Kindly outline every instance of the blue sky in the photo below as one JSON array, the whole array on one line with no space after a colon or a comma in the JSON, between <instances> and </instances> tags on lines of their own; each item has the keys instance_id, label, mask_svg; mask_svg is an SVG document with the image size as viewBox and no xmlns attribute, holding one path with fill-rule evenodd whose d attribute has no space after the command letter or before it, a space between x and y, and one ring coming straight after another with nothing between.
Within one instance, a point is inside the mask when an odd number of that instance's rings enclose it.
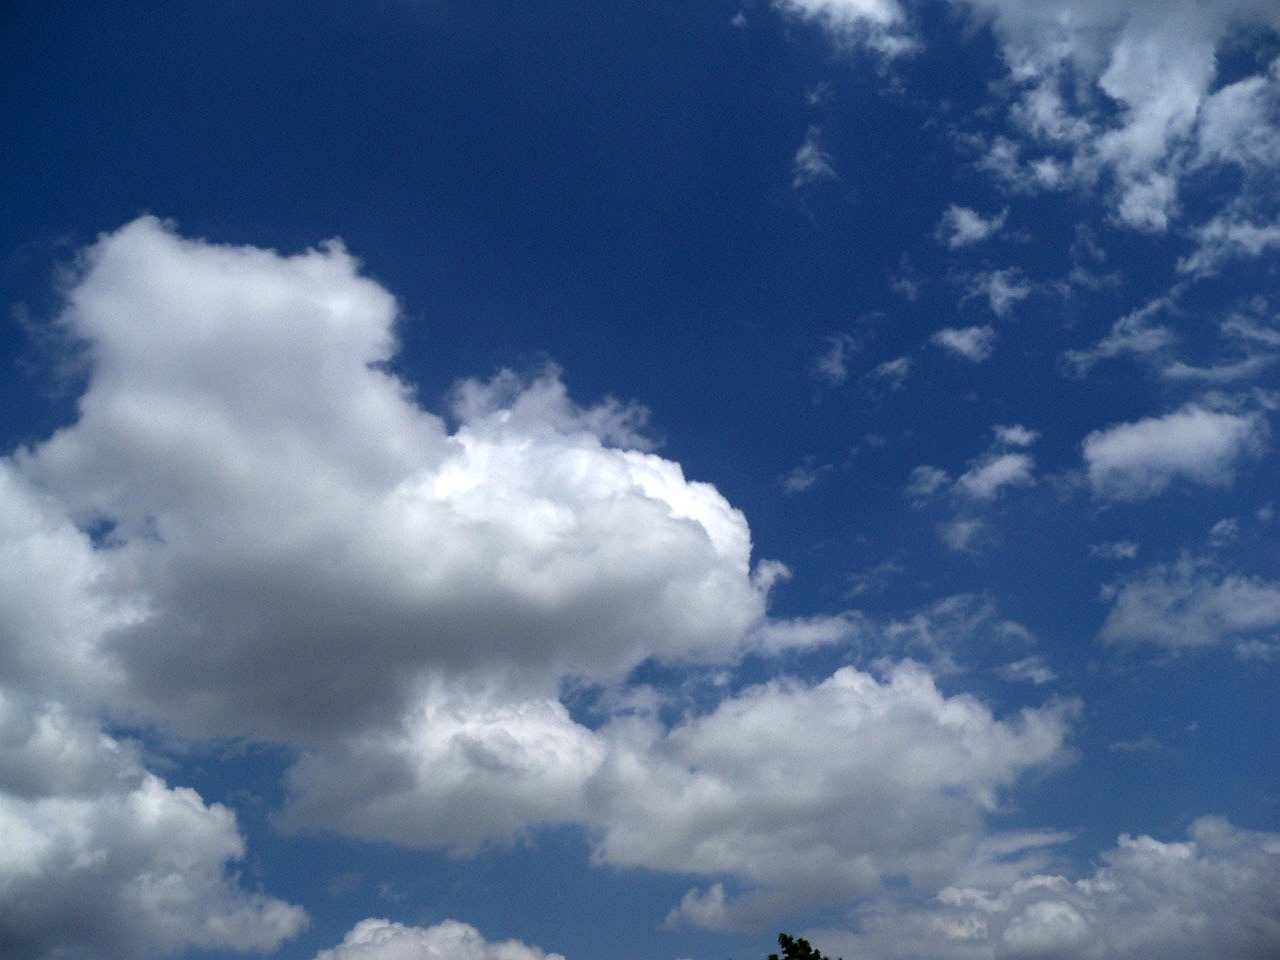
<instances>
[{"instance_id":1,"label":"blue sky","mask_svg":"<svg viewBox=\"0 0 1280 960\"><path fill-rule=\"evenodd\" d=\"M764 956L784 929L853 960L1280 956L1280 563L1276 439L1280 389L1280 14L1265 0L1020 3L1016 0L781 0L740 3L210 2L10 4L0 20L3 356L0 433L0 953L21 958L279 957L283 960L718 960Z\"/></svg>"}]
</instances>

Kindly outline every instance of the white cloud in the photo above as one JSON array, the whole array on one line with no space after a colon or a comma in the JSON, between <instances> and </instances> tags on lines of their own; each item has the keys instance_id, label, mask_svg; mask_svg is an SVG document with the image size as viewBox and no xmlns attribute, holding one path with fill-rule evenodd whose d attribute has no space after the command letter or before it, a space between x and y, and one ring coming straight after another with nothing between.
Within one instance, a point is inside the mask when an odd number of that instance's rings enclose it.
<instances>
[{"instance_id":1,"label":"white cloud","mask_svg":"<svg viewBox=\"0 0 1280 960\"><path fill-rule=\"evenodd\" d=\"M1005 453L984 458L973 466L957 480L956 487L959 492L974 499L988 500L997 497L1004 488L1012 486L1029 486L1034 484L1033 471L1035 462L1029 455L1022 453Z\"/></svg>"},{"instance_id":2,"label":"white cloud","mask_svg":"<svg viewBox=\"0 0 1280 960\"><path fill-rule=\"evenodd\" d=\"M813 488L825 474L830 473L832 469L831 464L815 465L809 458L805 462L794 467L783 476L780 481L783 490L789 494L803 493Z\"/></svg>"},{"instance_id":3,"label":"white cloud","mask_svg":"<svg viewBox=\"0 0 1280 960\"><path fill-rule=\"evenodd\" d=\"M1029 960L1042 957L1057 960L1146 960L1155 956L1171 960L1255 960L1280 954L1280 835L1245 831L1216 816L1195 820L1185 841L1163 842L1148 836L1121 836L1116 846L1102 854L1102 865L1091 875L1079 879L1043 871L1026 872L1005 885L971 884L951 886L926 903L905 906L880 904L859 911L860 933L826 930L814 937L827 951L877 960L902 960L925 956L939 960Z\"/></svg>"},{"instance_id":4,"label":"white cloud","mask_svg":"<svg viewBox=\"0 0 1280 960\"><path fill-rule=\"evenodd\" d=\"M985 297L993 313L1001 319L1007 318L1017 304L1032 293L1032 289L1018 268L1014 267L984 272L974 277L970 283L968 297Z\"/></svg>"},{"instance_id":5,"label":"white cloud","mask_svg":"<svg viewBox=\"0 0 1280 960\"><path fill-rule=\"evenodd\" d=\"M266 951L299 932L307 922L305 911L273 898L241 889L227 865L245 854L232 812L219 804L206 805L192 789L172 788L143 768L132 745L111 738L58 704L0 691L0 866L0 952L11 958L96 957L159 957L190 948Z\"/></svg>"},{"instance_id":6,"label":"white cloud","mask_svg":"<svg viewBox=\"0 0 1280 960\"><path fill-rule=\"evenodd\" d=\"M1219 215L1196 229L1195 234L1199 246L1197 250L1179 261L1178 270L1198 276L1214 273L1221 264L1229 259L1243 257L1255 258L1265 252L1280 247L1280 223L1254 223L1235 212L1228 212Z\"/></svg>"},{"instance_id":7,"label":"white cloud","mask_svg":"<svg viewBox=\"0 0 1280 960\"><path fill-rule=\"evenodd\" d=\"M1089 550L1090 555L1105 559L1120 560L1136 559L1139 552L1139 545L1132 541L1124 540L1106 542L1099 544L1090 545Z\"/></svg>"},{"instance_id":8,"label":"white cloud","mask_svg":"<svg viewBox=\"0 0 1280 960\"><path fill-rule=\"evenodd\" d=\"M451 919L427 928L406 926L383 919L371 918L359 922L347 933L339 946L319 952L314 960L564 960L563 956L513 940L489 942L472 926Z\"/></svg>"},{"instance_id":9,"label":"white cloud","mask_svg":"<svg viewBox=\"0 0 1280 960\"><path fill-rule=\"evenodd\" d=\"M928 465L921 465L913 469L907 484L906 493L909 498L918 501L926 500L943 487L949 485L951 481L949 474L941 469Z\"/></svg>"},{"instance_id":10,"label":"white cloud","mask_svg":"<svg viewBox=\"0 0 1280 960\"><path fill-rule=\"evenodd\" d=\"M855 615L771 622L764 614L767 591L786 569L765 560L753 566L747 522L709 485L686 480L679 466L642 449L642 412L610 401L587 409L572 403L554 370L527 381L508 373L454 390L451 428L413 403L407 386L387 372L396 304L337 244L296 256L181 239L165 224L146 217L98 241L70 285L63 324L85 342L90 367L76 422L0 464L0 555L49 579L33 584L0 565L0 616L14 641L0 653L19 679L74 692L113 716L198 738L229 735L287 743L296 754L284 824L464 852L550 822L585 827L601 863L681 872L746 889L714 922L733 926L820 898L829 903L904 875L923 887L945 881L981 839L1001 795L1021 774L1061 763L1071 707L1058 704L1001 719L972 697L941 695L924 667L887 666L884 680L847 668L815 687L785 680L728 695L710 712L661 723L640 692L588 728L557 700L564 681L587 683L620 702L622 678L643 659L722 666L749 651L775 652L851 640L865 627ZM300 914L279 902L238 892L223 868L243 850L229 812L162 784L131 761L103 794L119 810L144 801L160 812L167 847L117 815L109 836L153 858L181 857L205 907L236 921L213 934L173 879L176 900L162 917L182 933L139 932L151 943L267 946L297 927ZM34 832L23 857L74 845L100 827L88 814L50 847ZM40 930L73 923L82 904L61 900ZM115 895L127 896L133 874L107 856ZM906 376L906 358L884 365L883 378ZM46 671L64 652L77 669Z\"/></svg>"},{"instance_id":11,"label":"white cloud","mask_svg":"<svg viewBox=\"0 0 1280 960\"><path fill-rule=\"evenodd\" d=\"M850 359L860 348L858 340L848 333L841 333L824 338L825 348L811 363L811 372L814 379L822 386L833 388L843 384L849 377L848 363Z\"/></svg>"},{"instance_id":12,"label":"white cloud","mask_svg":"<svg viewBox=\"0 0 1280 960\"><path fill-rule=\"evenodd\" d=\"M1082 442L1089 482L1098 496L1127 501L1157 495L1179 478L1210 485L1226 485L1232 481L1237 463L1242 458L1263 448L1268 429L1260 414L1216 411L1191 403L1176 412L1160 417L1152 417L1092 432Z\"/></svg>"},{"instance_id":13,"label":"white cloud","mask_svg":"<svg viewBox=\"0 0 1280 960\"><path fill-rule=\"evenodd\" d=\"M1149 643L1173 649L1201 647L1233 640L1247 641L1248 635L1280 627L1280 582L1225 573L1209 560L1184 557L1176 563L1154 565L1137 576L1107 588L1103 595L1113 603L1099 636L1104 642Z\"/></svg>"},{"instance_id":14,"label":"white cloud","mask_svg":"<svg viewBox=\"0 0 1280 960\"><path fill-rule=\"evenodd\" d=\"M1270 167L1277 127L1275 116L1264 109L1276 86L1273 73L1252 76L1211 94L1219 47L1243 24L1280 28L1275 6L1247 0L1234 0L1208 5L1185 0L1115 4L1076 0L1050 7L1011 0L966 0L966 5L992 21L1015 94L1010 116L1022 135L1023 144L1005 140L1000 159L989 164L1004 170L1006 179L1031 187L1052 188L1073 184L1093 188L1107 172L1114 180L1112 207L1118 220L1137 229L1162 231L1178 212L1179 184L1189 165L1188 153L1200 167L1209 162L1230 162L1253 169Z\"/></svg>"},{"instance_id":15,"label":"white cloud","mask_svg":"<svg viewBox=\"0 0 1280 960\"><path fill-rule=\"evenodd\" d=\"M111 548L93 553L90 575L112 603L135 612L106 648L85 640L121 685L126 706L197 736L318 737L392 715L424 673L511 670L546 688L566 672L607 680L648 658L722 660L764 613L764 595L751 578L749 532L744 518L709 485L688 481L676 463L609 443L634 441L639 415L612 402L586 409L573 405L553 370L527 383L509 374L459 387L455 400L456 431L412 403L408 388L381 366L394 352L394 301L337 245L293 257L179 239L166 225L145 217L98 241L70 292L64 324L87 342L92 366L78 421L14 460L23 480L82 523L110 528ZM53 531L68 552L75 534Z\"/></svg>"},{"instance_id":16,"label":"white cloud","mask_svg":"<svg viewBox=\"0 0 1280 960\"><path fill-rule=\"evenodd\" d=\"M994 235L1003 228L1007 215L1007 209L989 218L985 219L974 210L968 207L951 204L944 213L935 232L937 240L952 249L958 249L979 243Z\"/></svg>"},{"instance_id":17,"label":"white cloud","mask_svg":"<svg viewBox=\"0 0 1280 960\"><path fill-rule=\"evenodd\" d=\"M1006 664L999 669L999 674L1003 679L1013 682L1029 682L1037 686L1052 682L1057 679L1057 674L1044 661L1042 657L1032 656Z\"/></svg>"},{"instance_id":18,"label":"white cloud","mask_svg":"<svg viewBox=\"0 0 1280 960\"><path fill-rule=\"evenodd\" d=\"M954 551L960 552L971 549L974 541L984 528L983 521L973 518L958 518L940 525L938 529L939 535L947 546Z\"/></svg>"},{"instance_id":19,"label":"white cloud","mask_svg":"<svg viewBox=\"0 0 1280 960\"><path fill-rule=\"evenodd\" d=\"M976 363L986 360L992 354L995 337L995 330L989 326L971 326L963 328L945 328L935 332L931 338L931 342Z\"/></svg>"},{"instance_id":20,"label":"white cloud","mask_svg":"<svg viewBox=\"0 0 1280 960\"><path fill-rule=\"evenodd\" d=\"M1160 352L1169 347L1175 340L1173 333L1166 327L1151 322L1154 316L1169 306L1168 299L1160 298L1126 315L1115 322L1108 334L1089 349L1068 351L1064 356L1068 369L1079 375L1086 374L1100 360L1111 359L1127 354L1143 356Z\"/></svg>"},{"instance_id":21,"label":"white cloud","mask_svg":"<svg viewBox=\"0 0 1280 960\"><path fill-rule=\"evenodd\" d=\"M864 384L870 386L881 384L891 391L901 389L911 372L913 365L912 359L906 355L889 361L884 361L862 377Z\"/></svg>"},{"instance_id":22,"label":"white cloud","mask_svg":"<svg viewBox=\"0 0 1280 960\"><path fill-rule=\"evenodd\" d=\"M1011 425L997 425L992 428L998 444L1014 447L1026 447L1034 443L1039 437L1039 433L1019 424Z\"/></svg>"},{"instance_id":23,"label":"white cloud","mask_svg":"<svg viewBox=\"0 0 1280 960\"><path fill-rule=\"evenodd\" d=\"M595 795L612 812L596 855L610 864L733 878L750 887L740 898L726 897L721 887L691 893L670 919L719 928L742 928L773 921L782 910L817 907L877 891L885 877L902 877L927 890L952 873L980 840L982 816L998 809L1000 792L1026 770L1062 762L1070 705L1051 706L999 721L979 702L966 696L944 697L924 669L904 662L883 681L846 667L814 688L780 680L747 691L665 733L647 724L618 722L611 734L621 746L610 760L607 787Z\"/></svg>"},{"instance_id":24,"label":"white cloud","mask_svg":"<svg viewBox=\"0 0 1280 960\"><path fill-rule=\"evenodd\" d=\"M839 180L832 157L822 146L820 128L810 125L804 141L798 150L793 160L793 176L792 187L798 189L815 183Z\"/></svg>"},{"instance_id":25,"label":"white cloud","mask_svg":"<svg viewBox=\"0 0 1280 960\"><path fill-rule=\"evenodd\" d=\"M916 43L910 36L903 10L895 0L774 0L774 5L787 12L822 24L838 42L852 46L866 47L886 56L895 56L913 49Z\"/></svg>"}]
</instances>

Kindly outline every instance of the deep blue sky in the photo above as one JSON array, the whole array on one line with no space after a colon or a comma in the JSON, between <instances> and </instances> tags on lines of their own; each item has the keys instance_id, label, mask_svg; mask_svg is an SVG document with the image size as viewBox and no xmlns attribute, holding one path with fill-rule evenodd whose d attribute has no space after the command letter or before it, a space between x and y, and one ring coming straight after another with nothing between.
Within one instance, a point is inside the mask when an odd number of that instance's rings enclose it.
<instances>
[{"instance_id":1,"label":"deep blue sky","mask_svg":"<svg viewBox=\"0 0 1280 960\"><path fill-rule=\"evenodd\" d=\"M404 924L325 960L391 960L397 941L471 960L507 938L573 960L762 957L785 928L847 957L1197 957L1208 942L1228 960L1280 951L1277 469L1280 18L1262 2L1021 5L1013 0L795 0L739 3L211 2L10 4L0 19L0 301L5 309L0 406L0 816L26 851L0 861L0 946L29 957L197 956L241 949L310 960L369 917ZM192 822L137 820L142 784L155 782L165 811L193 802ZM471 947L441 947L449 919L478 930ZM1168 916L1203 917L1203 943L1168 925ZM174 900L139 893L171 871Z\"/></svg>"}]
</instances>

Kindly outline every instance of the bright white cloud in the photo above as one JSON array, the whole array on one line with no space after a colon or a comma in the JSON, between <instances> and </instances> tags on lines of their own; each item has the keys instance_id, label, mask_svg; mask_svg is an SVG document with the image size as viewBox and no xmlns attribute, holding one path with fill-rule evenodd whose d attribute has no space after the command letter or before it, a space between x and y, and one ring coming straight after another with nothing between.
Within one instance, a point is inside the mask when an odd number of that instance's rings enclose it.
<instances>
[{"instance_id":1,"label":"bright white cloud","mask_svg":"<svg viewBox=\"0 0 1280 960\"><path fill-rule=\"evenodd\" d=\"M951 351L975 363L979 363L987 359L992 353L996 334L991 326L971 326L963 328L943 328L932 335L931 342L938 346Z\"/></svg>"},{"instance_id":2,"label":"bright white cloud","mask_svg":"<svg viewBox=\"0 0 1280 960\"><path fill-rule=\"evenodd\" d=\"M357 923L337 947L320 951L314 960L564 960L563 956L513 940L489 943L473 926L450 919L427 928L412 927L382 919L370 918Z\"/></svg>"},{"instance_id":3,"label":"bright white cloud","mask_svg":"<svg viewBox=\"0 0 1280 960\"><path fill-rule=\"evenodd\" d=\"M1149 643L1173 649L1199 647L1235 640L1244 642L1250 635L1280 627L1280 582L1225 573L1209 560L1184 557L1174 564L1159 564L1106 589L1104 596L1113 603L1099 638L1110 643Z\"/></svg>"},{"instance_id":4,"label":"bright white cloud","mask_svg":"<svg viewBox=\"0 0 1280 960\"><path fill-rule=\"evenodd\" d=\"M822 931L814 938L828 952L879 960L929 957L938 960L1101 960L1147 960L1153 956L1175 960L1253 960L1280 954L1280 835L1245 831L1216 816L1195 820L1185 841L1163 842L1148 836L1121 836L1116 846L1102 855L1102 865L1091 875L1080 879L1045 871L1026 872L1006 885L975 884L951 886L926 903L914 906L874 905L858 912L861 932Z\"/></svg>"},{"instance_id":5,"label":"bright white cloud","mask_svg":"<svg viewBox=\"0 0 1280 960\"><path fill-rule=\"evenodd\" d=\"M305 911L273 898L242 889L227 866L245 854L232 812L219 804L206 805L192 789L170 787L142 767L135 748L108 736L61 705L0 691L0 870L0 953L13 958L98 957L160 957L190 948L266 951L299 932L307 923Z\"/></svg>"},{"instance_id":6,"label":"bright white cloud","mask_svg":"<svg viewBox=\"0 0 1280 960\"><path fill-rule=\"evenodd\" d=\"M1007 209L989 218L984 218L971 208L952 204L944 213L935 232L938 241L945 244L952 249L958 249L979 243L994 235L1003 228L1007 215Z\"/></svg>"},{"instance_id":7,"label":"bright white cloud","mask_svg":"<svg viewBox=\"0 0 1280 960\"><path fill-rule=\"evenodd\" d=\"M764 612L764 595L752 577L746 520L710 486L686 480L678 465L633 447L639 415L612 402L584 410L571 402L553 370L528 383L509 374L459 387L453 409L461 425L453 432L413 403L407 387L382 368L394 350L395 302L337 245L293 257L181 239L155 219L144 218L98 241L71 291L63 322L87 344L92 366L78 421L15 460L23 480L82 523L110 528L111 548L92 557L100 587L135 616L113 636L108 668L128 686L127 705L194 735L317 736L394 714L423 673L513 670L546 688L567 672L600 679L617 677L645 657L712 661L729 655ZM63 528L59 549L68 552L75 535Z\"/></svg>"},{"instance_id":8,"label":"bright white cloud","mask_svg":"<svg viewBox=\"0 0 1280 960\"><path fill-rule=\"evenodd\" d=\"M1268 432L1266 423L1259 413L1233 413L1208 409L1192 403L1171 414L1118 425L1090 433L1084 440L1083 450L1089 482L1097 496L1126 500L1155 496L1179 479L1210 485L1230 484L1240 458L1261 450Z\"/></svg>"},{"instance_id":9,"label":"bright white cloud","mask_svg":"<svg viewBox=\"0 0 1280 960\"><path fill-rule=\"evenodd\" d=\"M822 24L839 42L853 46L867 47L889 57L914 49L915 43L907 29L905 13L895 0L774 0L774 5L787 12Z\"/></svg>"}]
</instances>

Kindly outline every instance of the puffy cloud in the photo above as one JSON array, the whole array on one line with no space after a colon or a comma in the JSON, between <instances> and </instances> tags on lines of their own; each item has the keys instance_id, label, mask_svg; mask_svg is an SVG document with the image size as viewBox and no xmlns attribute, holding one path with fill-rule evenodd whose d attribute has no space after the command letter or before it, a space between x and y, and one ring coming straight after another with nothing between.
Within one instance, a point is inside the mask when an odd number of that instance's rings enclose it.
<instances>
[{"instance_id":1,"label":"puffy cloud","mask_svg":"<svg viewBox=\"0 0 1280 960\"><path fill-rule=\"evenodd\" d=\"M295 256L186 240L150 217L102 238L87 254L61 322L86 343L92 369L76 422L14 460L24 480L86 527L105 531L90 565L105 591L133 613L97 651L128 684L128 705L193 735L311 737L394 716L424 672L515 671L552 686L562 674L615 679L646 657L696 661L725 658L764 611L764 594L750 574L750 535L743 517L709 485L686 480L678 465L634 447L639 414L612 402L584 410L570 401L554 370L526 383L509 374L456 390L453 431L411 402L409 388L384 369L394 350L394 302L338 244Z\"/></svg>"},{"instance_id":2,"label":"puffy cloud","mask_svg":"<svg viewBox=\"0 0 1280 960\"><path fill-rule=\"evenodd\" d=\"M556 700L523 701L475 688L428 691L397 732L376 732L306 755L289 775L293 800L284 818L286 826L337 829L345 834L412 845L447 845L464 854L487 842L506 840L539 823L578 823L591 829L597 862L733 880L749 890L740 900L696 890L676 912L677 918L714 927L750 926L808 902L828 903L876 889L886 876L905 876L926 885L949 875L983 834L983 817L996 811L998 794L1024 772L1061 763L1072 704L1056 704L1000 720L972 697L943 697L925 668L906 662L881 680L846 667L815 687L784 679L728 696L711 713L663 726L649 710L617 714L596 731L577 724ZM857 622L810 626L812 630L847 635Z\"/></svg>"},{"instance_id":3,"label":"puffy cloud","mask_svg":"<svg viewBox=\"0 0 1280 960\"><path fill-rule=\"evenodd\" d=\"M847 667L813 688L781 680L748 690L720 704L713 712L664 732L647 723L618 721L609 734L619 744L607 762L608 775L594 797L613 813L602 829L596 857L611 864L732 878L751 887L741 898L727 897L722 886L691 892L670 919L720 928L749 927L774 920L782 910L820 906L871 893L895 877L929 890L970 856L983 831L982 818L998 809L1000 792L1027 770L1061 762L1072 704L1054 705L1001 720L973 697L943 697L927 671L908 662L895 667L883 681Z\"/></svg>"},{"instance_id":4,"label":"puffy cloud","mask_svg":"<svg viewBox=\"0 0 1280 960\"><path fill-rule=\"evenodd\" d=\"M1144 356L1163 351L1174 342L1174 334L1166 327L1151 322L1154 316L1169 306L1168 299L1160 298L1121 318L1114 324L1108 334L1089 349L1068 351L1064 356L1068 369L1078 375L1086 374L1097 362L1129 354Z\"/></svg>"},{"instance_id":5,"label":"puffy cloud","mask_svg":"<svg viewBox=\"0 0 1280 960\"><path fill-rule=\"evenodd\" d=\"M935 332L931 338L931 343L951 351L975 363L983 362L991 355L995 338L995 330L989 326L972 326L963 328L945 328Z\"/></svg>"},{"instance_id":6,"label":"puffy cloud","mask_svg":"<svg viewBox=\"0 0 1280 960\"><path fill-rule=\"evenodd\" d=\"M939 241L952 249L958 249L979 243L989 238L1003 228L1007 213L1007 209L990 218L984 218L971 208L953 204L948 207L939 223L935 235Z\"/></svg>"},{"instance_id":7,"label":"puffy cloud","mask_svg":"<svg viewBox=\"0 0 1280 960\"><path fill-rule=\"evenodd\" d=\"M804 141L794 157L792 188L799 188L820 182L839 180L831 155L821 145L821 131L815 126L810 126Z\"/></svg>"},{"instance_id":8,"label":"puffy cloud","mask_svg":"<svg viewBox=\"0 0 1280 960\"><path fill-rule=\"evenodd\" d=\"M827 950L878 960L901 960L923 956L945 960L1028 960L1051 957L1055 960L1143 960L1156 956L1177 960L1194 960L1209 956L1226 960L1252 960L1280 953L1280 835L1245 831L1216 816L1195 820L1185 841L1163 842L1148 836L1121 836L1116 846L1102 854L1103 865L1091 875L1077 880L1058 873L1029 872L1004 885L977 884L948 887L927 903L898 909L875 906L859 912L859 934L825 930L816 938Z\"/></svg>"},{"instance_id":9,"label":"puffy cloud","mask_svg":"<svg viewBox=\"0 0 1280 960\"><path fill-rule=\"evenodd\" d=\"M1099 635L1105 642L1150 643L1174 649L1206 646L1234 638L1245 640L1249 634L1280 627L1280 582L1228 574L1208 560L1184 557L1174 564L1156 564L1137 576L1107 588L1103 595L1114 603Z\"/></svg>"},{"instance_id":10,"label":"puffy cloud","mask_svg":"<svg viewBox=\"0 0 1280 960\"><path fill-rule=\"evenodd\" d=\"M1231 482L1239 459L1262 448L1267 434L1266 423L1258 413L1235 413L1211 410L1194 403L1164 417L1152 417L1092 432L1084 439L1083 450L1088 478L1097 496L1129 500L1156 495L1180 478L1203 484L1224 485Z\"/></svg>"},{"instance_id":11,"label":"puffy cloud","mask_svg":"<svg viewBox=\"0 0 1280 960\"><path fill-rule=\"evenodd\" d=\"M485 843L509 841L528 828L547 823L580 822L588 815L584 791L603 763L608 747L600 736L573 721L560 701L549 698L520 700L518 695L473 684L449 686L436 682L423 691L395 728L373 728L332 746L306 754L287 775L292 801L281 820L282 826L335 829L347 835L423 847L448 847L457 853L472 853Z\"/></svg>"},{"instance_id":12,"label":"puffy cloud","mask_svg":"<svg viewBox=\"0 0 1280 960\"><path fill-rule=\"evenodd\" d=\"M997 425L992 428L998 443L1005 446L1024 447L1031 445L1039 438L1039 433L1020 424L1011 425Z\"/></svg>"},{"instance_id":13,"label":"puffy cloud","mask_svg":"<svg viewBox=\"0 0 1280 960\"><path fill-rule=\"evenodd\" d=\"M170 787L143 768L133 747L106 735L59 704L0 692L0 887L0 951L7 957L159 957L194 947L266 952L301 930L308 920L303 910L273 898L241 889L226 865L244 856L244 846L231 811L220 805L206 805L192 789Z\"/></svg>"},{"instance_id":14,"label":"puffy cloud","mask_svg":"<svg viewBox=\"0 0 1280 960\"><path fill-rule=\"evenodd\" d=\"M968 470L956 482L956 489L970 498L987 500L996 498L1005 487L1033 485L1032 472L1035 463L1029 455L1022 453L1004 453L983 459Z\"/></svg>"},{"instance_id":15,"label":"puffy cloud","mask_svg":"<svg viewBox=\"0 0 1280 960\"><path fill-rule=\"evenodd\" d=\"M851 639L865 626L855 615L775 622L765 616L766 593L786 568L752 560L747 522L716 491L645 448L642 412L610 401L586 409L573 403L555 372L459 384L447 420L423 411L390 371L395 303L338 244L294 256L181 239L164 223L146 217L98 240L71 282L61 323L84 344L89 373L75 422L0 464L0 622L11 639L0 655L17 680L75 694L107 714L196 738L230 735L287 742L296 752L284 824L467 852L549 822L588 829L598 862L688 873L748 891L715 907L714 893L694 892L680 916L736 927L799 904L861 894L901 876L922 887L946 881L982 837L1002 793L1023 773L1060 763L1072 707L1056 704L1000 720L975 698L941 695L925 668L902 663L881 679L847 668L814 687L786 680L743 691L722 690L711 713L658 712L620 682L643 660L723 666L750 650L770 653ZM154 913L133 927L138 954L188 945L266 948L301 925L301 913L277 901L240 892L224 869L242 850L230 812L162 783L130 758L103 775L96 801L62 815L63 788L22 796L5 810L24 844L5 849L16 872L41 856L37 891L20 902L52 904L17 933L44 950L43 930L82 928L103 944L122 934L46 884L51 870L76 868L85 837L107 852L83 876L109 885L112 916L130 916L123 898L154 896ZM558 699L566 680L602 691L599 724L578 723ZM344 946L404 939L383 925ZM907 375L906 359L886 365L881 379Z\"/></svg>"},{"instance_id":16,"label":"puffy cloud","mask_svg":"<svg viewBox=\"0 0 1280 960\"><path fill-rule=\"evenodd\" d=\"M560 954L548 954L539 948L515 940L488 942L473 926L450 919L428 928L412 927L382 919L371 918L358 922L337 947L320 951L314 960L565 960Z\"/></svg>"}]
</instances>

